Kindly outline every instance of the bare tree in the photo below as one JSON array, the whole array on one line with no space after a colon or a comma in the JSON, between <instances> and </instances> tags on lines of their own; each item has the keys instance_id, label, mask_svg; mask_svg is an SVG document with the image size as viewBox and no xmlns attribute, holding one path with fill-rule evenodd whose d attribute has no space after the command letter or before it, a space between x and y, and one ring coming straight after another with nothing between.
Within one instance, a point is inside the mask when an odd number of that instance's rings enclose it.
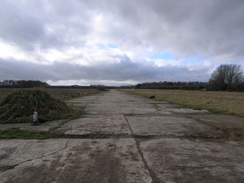
<instances>
[{"instance_id":1,"label":"bare tree","mask_svg":"<svg viewBox=\"0 0 244 183\"><path fill-rule=\"evenodd\" d=\"M239 84L243 82L243 72L241 69L241 65L231 64L227 65L221 65L215 69L215 70L212 74L210 80L209 78L209 83L210 89L215 90L226 90L232 88L234 85Z\"/></svg>"}]
</instances>

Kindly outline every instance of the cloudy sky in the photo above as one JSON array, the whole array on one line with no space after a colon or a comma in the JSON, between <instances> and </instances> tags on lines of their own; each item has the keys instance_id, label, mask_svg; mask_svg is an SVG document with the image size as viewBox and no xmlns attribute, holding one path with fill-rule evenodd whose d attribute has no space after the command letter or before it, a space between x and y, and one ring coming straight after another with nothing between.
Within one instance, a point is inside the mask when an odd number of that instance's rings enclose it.
<instances>
[{"instance_id":1,"label":"cloudy sky","mask_svg":"<svg viewBox=\"0 0 244 183\"><path fill-rule=\"evenodd\" d=\"M208 81L212 71L221 64L241 64L244 69L244 0L238 0L1 0L0 5L0 81L8 79L31 79L45 81L53 85L71 85L75 84L82 85L98 84L115 85L135 84L144 82L161 81Z\"/></svg>"}]
</instances>

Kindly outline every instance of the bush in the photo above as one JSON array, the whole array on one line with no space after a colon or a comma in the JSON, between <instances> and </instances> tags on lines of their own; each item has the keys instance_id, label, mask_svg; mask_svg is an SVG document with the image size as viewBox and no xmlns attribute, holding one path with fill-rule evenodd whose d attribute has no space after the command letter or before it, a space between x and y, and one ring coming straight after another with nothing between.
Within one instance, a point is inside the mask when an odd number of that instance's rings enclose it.
<instances>
[{"instance_id":1,"label":"bush","mask_svg":"<svg viewBox=\"0 0 244 183\"><path fill-rule=\"evenodd\" d=\"M7 96L1 101L0 106L0 123L21 123L32 122L33 117L33 113L34 107L38 107L38 114L40 122L44 122L45 121L61 119L71 117L81 112L81 111L76 110L67 105L63 102L56 99L52 97L47 93L43 91L39 90L19 90Z\"/></svg>"}]
</instances>

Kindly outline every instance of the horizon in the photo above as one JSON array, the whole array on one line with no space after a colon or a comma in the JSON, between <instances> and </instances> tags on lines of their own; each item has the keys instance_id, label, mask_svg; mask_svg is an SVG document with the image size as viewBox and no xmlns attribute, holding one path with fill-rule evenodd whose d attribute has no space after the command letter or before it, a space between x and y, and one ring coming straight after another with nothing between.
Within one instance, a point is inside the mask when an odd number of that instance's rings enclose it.
<instances>
[{"instance_id":1,"label":"horizon","mask_svg":"<svg viewBox=\"0 0 244 183\"><path fill-rule=\"evenodd\" d=\"M194 83L203 84L207 84L208 82L191 81L162 81L154 82L156 81L149 82L139 83L132 85L134 84L122 85L110 85L98 84L100 83L96 84L84 85L79 85L75 84L73 85L69 84L65 85L52 85L44 81L36 80L2 80L4 81L0 81L0 86L11 86L9 85L4 85L4 82L8 81L12 81L16 82L21 81L36 81L48 84L51 87L95 87L99 86L112 87L125 87L141 85L151 83L151 84L153 83L157 84L158 83L180 83L189 85Z\"/></svg>"}]
</instances>

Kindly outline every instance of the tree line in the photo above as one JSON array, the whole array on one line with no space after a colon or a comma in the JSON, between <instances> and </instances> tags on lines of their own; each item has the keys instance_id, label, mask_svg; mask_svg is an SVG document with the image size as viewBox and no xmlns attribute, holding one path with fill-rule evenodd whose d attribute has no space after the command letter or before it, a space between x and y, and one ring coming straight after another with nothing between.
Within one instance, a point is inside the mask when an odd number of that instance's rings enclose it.
<instances>
[{"instance_id":1,"label":"tree line","mask_svg":"<svg viewBox=\"0 0 244 183\"><path fill-rule=\"evenodd\" d=\"M175 89L192 90L202 90L207 87L207 82L175 82L162 81L158 82L150 82L139 84L136 85L136 88L145 89Z\"/></svg>"},{"instance_id":2,"label":"tree line","mask_svg":"<svg viewBox=\"0 0 244 183\"><path fill-rule=\"evenodd\" d=\"M221 91L237 91L244 92L244 81L243 72L240 65L232 64L227 64L225 65L221 65L215 69L210 78L208 82L166 82L168 81L160 82L153 82L138 84L137 83L136 88L145 89L173 89L194 90L200 90Z\"/></svg>"},{"instance_id":3,"label":"tree line","mask_svg":"<svg viewBox=\"0 0 244 183\"><path fill-rule=\"evenodd\" d=\"M200 90L223 91L237 91L244 92L244 81L243 72L240 65L232 64L228 64L226 65L221 65L215 69L210 78L208 82L197 82L199 81L191 82L170 82L166 81L154 82L150 82L138 84L135 86L120 86L122 88L153 89L172 89L195 90ZM46 87L53 87L44 82L37 80L5 80L0 83L0 88L25 88ZM86 88L108 88L106 89L115 88L121 88L117 87L99 85L91 85ZM69 87L76 88L83 87L78 85L69 86ZM66 86L58 86L61 87L68 87Z\"/></svg>"},{"instance_id":4,"label":"tree line","mask_svg":"<svg viewBox=\"0 0 244 183\"><path fill-rule=\"evenodd\" d=\"M39 88L48 87L49 85L45 82L44 82L37 80L5 80L1 82L0 83L0 88Z\"/></svg>"}]
</instances>

